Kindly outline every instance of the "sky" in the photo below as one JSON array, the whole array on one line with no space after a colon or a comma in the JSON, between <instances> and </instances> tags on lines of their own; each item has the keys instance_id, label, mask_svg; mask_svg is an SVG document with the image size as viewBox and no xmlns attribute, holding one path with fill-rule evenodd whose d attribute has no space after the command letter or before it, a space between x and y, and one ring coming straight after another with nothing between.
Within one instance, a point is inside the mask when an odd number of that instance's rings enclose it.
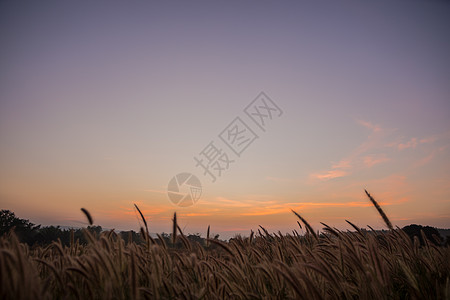
<instances>
[{"instance_id":1,"label":"sky","mask_svg":"<svg viewBox=\"0 0 450 300\"><path fill-rule=\"evenodd\" d=\"M225 239L237 234L247 235L261 225L271 231L289 232L298 228L292 209L298 212L318 230L323 227L320 222L342 229L349 229L346 219L362 227L385 228L382 220L363 192L366 188L382 206L394 225L401 227L412 223L450 228L450 34L450 2L437 1L170 1L1 1L0 6L0 198L0 208L14 211L18 216L42 225L87 226L87 221L79 208L89 209L96 225L115 230L137 230L141 224L133 204L138 205L148 221L151 232L170 232L174 211L185 232L205 234L207 227ZM179 173L190 173L201 182L201 197L192 205L183 208L171 202L167 193L169 181ZM220 172L209 165L215 180L195 161L212 154L212 149L219 151L215 161L224 168ZM238 155L232 151L233 144L245 149ZM180 193L189 194L189 187L183 185ZM260 115L250 113L256 106Z\"/></svg>"}]
</instances>

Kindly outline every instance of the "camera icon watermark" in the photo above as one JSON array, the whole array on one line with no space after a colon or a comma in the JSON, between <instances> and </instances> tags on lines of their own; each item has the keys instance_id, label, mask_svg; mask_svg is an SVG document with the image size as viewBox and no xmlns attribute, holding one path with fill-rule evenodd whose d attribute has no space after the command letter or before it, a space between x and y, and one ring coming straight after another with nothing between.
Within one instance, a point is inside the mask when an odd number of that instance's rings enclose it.
<instances>
[{"instance_id":1,"label":"camera icon watermark","mask_svg":"<svg viewBox=\"0 0 450 300\"><path fill-rule=\"evenodd\" d=\"M200 180L194 175L190 173L180 173L173 177L169 182L167 190L168 192L168 196L172 203L181 207L185 207L190 206L196 203L200 197L202 192L202 188Z\"/></svg>"}]
</instances>

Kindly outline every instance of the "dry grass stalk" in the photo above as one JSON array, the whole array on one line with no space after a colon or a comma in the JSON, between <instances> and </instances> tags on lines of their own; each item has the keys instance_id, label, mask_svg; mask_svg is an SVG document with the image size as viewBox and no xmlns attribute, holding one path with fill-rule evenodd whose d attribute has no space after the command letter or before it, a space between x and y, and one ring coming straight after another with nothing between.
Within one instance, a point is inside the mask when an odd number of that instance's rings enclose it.
<instances>
[{"instance_id":1,"label":"dry grass stalk","mask_svg":"<svg viewBox=\"0 0 450 300\"><path fill-rule=\"evenodd\" d=\"M390 230L393 230L393 228L392 224L387 216L384 212L381 207L373 197L365 190L365 192L368 197L379 213L387 226Z\"/></svg>"},{"instance_id":2,"label":"dry grass stalk","mask_svg":"<svg viewBox=\"0 0 450 300\"><path fill-rule=\"evenodd\" d=\"M91 225L92 227L93 223L93 219L91 215L88 211L87 209L83 208L81 208L81 211L84 213L88 220L90 226Z\"/></svg>"},{"instance_id":3,"label":"dry grass stalk","mask_svg":"<svg viewBox=\"0 0 450 300\"><path fill-rule=\"evenodd\" d=\"M343 232L324 224L324 232L311 238L315 233L307 221L294 212L306 228L308 235L290 234L270 234L261 226L262 234L256 236L252 230L249 238L236 237L228 242L211 239L209 226L207 233L208 251L197 243L189 240L181 230L174 213L172 242L175 246L177 233L184 247L166 247L163 236L158 236L160 242L151 245L132 242L127 243L113 231L103 232L95 239L87 230L88 244L71 241L69 246L64 246L59 242L31 248L18 242L14 233L0 237L0 299L7 299L136 299L140 297L148 299L215 299L219 298L254 299L442 299L448 298L450 289L450 247L439 247L427 242L421 246L418 239L413 242L401 229L393 229L388 232L368 231L348 222L357 232ZM142 227L143 237L148 236L148 232Z\"/></svg>"}]
</instances>

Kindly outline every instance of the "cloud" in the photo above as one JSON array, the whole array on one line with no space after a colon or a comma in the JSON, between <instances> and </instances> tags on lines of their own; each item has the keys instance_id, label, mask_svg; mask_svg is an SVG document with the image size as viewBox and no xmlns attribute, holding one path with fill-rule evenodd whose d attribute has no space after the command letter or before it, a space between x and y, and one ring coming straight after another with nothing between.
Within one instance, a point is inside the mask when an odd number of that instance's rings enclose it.
<instances>
[{"instance_id":1,"label":"cloud","mask_svg":"<svg viewBox=\"0 0 450 300\"><path fill-rule=\"evenodd\" d=\"M358 124L370 130L366 140L361 143L346 156L336 163L332 163L328 170L313 172L309 175L309 178L321 181L326 181L348 176L365 169L371 168L377 165L385 162L394 160L396 158L401 159L405 158L411 160L410 166L413 168L420 167L430 162L435 156L444 151L445 148L450 146L449 140L450 138L450 131L445 132L424 137L413 137L406 139L400 136L392 135L397 129L387 129L364 120L356 120ZM410 156L399 156L398 152L401 152L408 149L412 149L421 148L421 150L426 150L425 145L428 145L429 154L419 160ZM417 152L410 154L417 156Z\"/></svg>"},{"instance_id":2,"label":"cloud","mask_svg":"<svg viewBox=\"0 0 450 300\"><path fill-rule=\"evenodd\" d=\"M348 176L348 172L341 170L330 170L322 173L312 174L309 177L321 180L325 180L337 178L346 176L347 174Z\"/></svg>"},{"instance_id":3,"label":"cloud","mask_svg":"<svg viewBox=\"0 0 450 300\"><path fill-rule=\"evenodd\" d=\"M416 148L417 144L418 146L418 142L417 138L411 138L408 142L404 143L402 143L398 144L398 150L402 150L410 148Z\"/></svg>"},{"instance_id":4,"label":"cloud","mask_svg":"<svg viewBox=\"0 0 450 300\"><path fill-rule=\"evenodd\" d=\"M439 141L445 141L449 139L450 139L450 131L449 131L441 133L432 135L427 137L421 138L413 137L409 140L406 142L401 142L402 138L396 141L390 143L385 146L389 147L393 147L396 148L400 151L406 149L411 148L413 149L420 145L425 144L432 144Z\"/></svg>"},{"instance_id":5,"label":"cloud","mask_svg":"<svg viewBox=\"0 0 450 300\"><path fill-rule=\"evenodd\" d=\"M443 152L447 147L448 146L445 146L434 149L426 156L414 163L414 166L415 168L423 166L427 164L432 160L434 159L434 157Z\"/></svg>"},{"instance_id":6,"label":"cloud","mask_svg":"<svg viewBox=\"0 0 450 300\"><path fill-rule=\"evenodd\" d=\"M351 161L348 159L344 159L339 162L333 165L332 166L333 169L346 169L351 168Z\"/></svg>"},{"instance_id":7,"label":"cloud","mask_svg":"<svg viewBox=\"0 0 450 300\"><path fill-rule=\"evenodd\" d=\"M430 137L424 138L419 141L422 144L430 143L434 143L437 139L437 137L436 136L432 136Z\"/></svg>"},{"instance_id":8,"label":"cloud","mask_svg":"<svg viewBox=\"0 0 450 300\"><path fill-rule=\"evenodd\" d=\"M236 200L230 199L223 197L216 197L214 200L214 204L217 206L237 207L247 207L251 204Z\"/></svg>"},{"instance_id":9,"label":"cloud","mask_svg":"<svg viewBox=\"0 0 450 300\"><path fill-rule=\"evenodd\" d=\"M144 215L144 216L157 215L165 213L169 211L173 208L172 207L168 205L161 205L150 207L147 205L139 205L139 208ZM126 215L134 215L138 216L138 214L137 210L133 207L123 207L122 205L121 209L123 210L120 212Z\"/></svg>"},{"instance_id":10,"label":"cloud","mask_svg":"<svg viewBox=\"0 0 450 300\"><path fill-rule=\"evenodd\" d=\"M378 156L374 155L365 156L363 159L365 166L367 166L369 168L373 167L374 165L388 161L389 161L385 154L382 154Z\"/></svg>"},{"instance_id":11,"label":"cloud","mask_svg":"<svg viewBox=\"0 0 450 300\"><path fill-rule=\"evenodd\" d=\"M361 125L373 131L374 132L381 132L382 130L382 128L380 126L372 124L373 123L362 120L358 120L357 122Z\"/></svg>"},{"instance_id":12,"label":"cloud","mask_svg":"<svg viewBox=\"0 0 450 300\"><path fill-rule=\"evenodd\" d=\"M273 205L278 202L272 199L276 196L266 195L245 195L238 197L238 199L230 199L223 197L216 197L213 201L209 201L208 204L212 204L216 207L229 208L250 207L265 206Z\"/></svg>"},{"instance_id":13,"label":"cloud","mask_svg":"<svg viewBox=\"0 0 450 300\"><path fill-rule=\"evenodd\" d=\"M339 163L332 164L331 168L332 169L327 171L310 174L310 178L321 180L328 180L332 179L346 176L350 174L348 170L352 168L351 158L345 158L338 162Z\"/></svg>"},{"instance_id":14,"label":"cloud","mask_svg":"<svg viewBox=\"0 0 450 300\"><path fill-rule=\"evenodd\" d=\"M370 207L373 205L368 201L352 201L348 202L320 202L322 203L314 202L296 202L282 203L262 208L263 207L251 208L247 211L241 213L240 215L245 216L259 216L279 214L286 213L290 213L292 209L297 211L300 210L304 210L316 208L344 207L350 208L365 207ZM385 202L379 201L379 205L386 206L403 203L407 201L407 198L394 202Z\"/></svg>"},{"instance_id":15,"label":"cloud","mask_svg":"<svg viewBox=\"0 0 450 300\"><path fill-rule=\"evenodd\" d=\"M332 164L330 170L310 174L310 178L317 179L322 181L347 176L353 173L355 170L366 167L372 167L373 165L389 160L383 153L378 157L367 155L364 158L363 155L369 151L383 146L382 138L393 131L382 127L363 120L357 120L357 123L367 128L371 131L366 140L353 150L348 156L343 158L337 163Z\"/></svg>"},{"instance_id":16,"label":"cloud","mask_svg":"<svg viewBox=\"0 0 450 300\"><path fill-rule=\"evenodd\" d=\"M185 214L179 214L179 216L193 217L196 216L209 216L213 214L207 213L187 213Z\"/></svg>"},{"instance_id":17,"label":"cloud","mask_svg":"<svg viewBox=\"0 0 450 300\"><path fill-rule=\"evenodd\" d=\"M241 213L242 216L258 216L271 215L276 214L285 213L289 211L287 208L282 208L276 209L270 208L268 209L259 209L255 211L245 212L246 213Z\"/></svg>"},{"instance_id":18,"label":"cloud","mask_svg":"<svg viewBox=\"0 0 450 300\"><path fill-rule=\"evenodd\" d=\"M429 154L416 161L411 164L413 168L421 167L433 160L435 156L442 152L448 147L450 146L449 142L450 136L450 130L445 132L441 133L422 138L414 137L405 142L401 142L401 137L399 140L386 144L386 147L390 147L395 148L399 151L402 151L406 149L411 149L420 148L429 151ZM418 146L426 146L428 143L428 148ZM444 146L438 146L442 144Z\"/></svg>"}]
</instances>

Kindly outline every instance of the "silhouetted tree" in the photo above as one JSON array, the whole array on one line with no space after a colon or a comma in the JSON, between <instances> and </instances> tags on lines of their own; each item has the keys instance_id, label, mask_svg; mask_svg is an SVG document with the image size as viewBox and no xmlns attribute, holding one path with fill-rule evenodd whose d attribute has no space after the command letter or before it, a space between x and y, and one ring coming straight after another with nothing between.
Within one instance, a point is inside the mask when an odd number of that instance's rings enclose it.
<instances>
[{"instance_id":1,"label":"silhouetted tree","mask_svg":"<svg viewBox=\"0 0 450 300\"><path fill-rule=\"evenodd\" d=\"M35 242L44 245L50 244L51 242L56 241L59 239L63 245L69 246L70 244L70 230L63 230L58 226L45 226L47 227L42 227L38 230L38 234L36 236Z\"/></svg>"},{"instance_id":2,"label":"silhouetted tree","mask_svg":"<svg viewBox=\"0 0 450 300\"><path fill-rule=\"evenodd\" d=\"M143 243L143 240L140 234L132 230L128 230L130 231L121 231L120 234L121 238L125 241L126 244L128 244L131 242L137 243L139 244Z\"/></svg>"},{"instance_id":3,"label":"silhouetted tree","mask_svg":"<svg viewBox=\"0 0 450 300\"><path fill-rule=\"evenodd\" d=\"M197 242L202 246L204 246L206 243L205 239L201 237L202 236L198 233L194 234L189 234L187 237L188 240L192 242Z\"/></svg>"},{"instance_id":4,"label":"silhouetted tree","mask_svg":"<svg viewBox=\"0 0 450 300\"><path fill-rule=\"evenodd\" d=\"M12 230L15 232L21 242L27 243L31 246L34 242L37 231L40 227L40 225L36 225L25 219L21 219L17 217L12 211L8 210L0 210L0 234L2 235L6 234Z\"/></svg>"},{"instance_id":5,"label":"silhouetted tree","mask_svg":"<svg viewBox=\"0 0 450 300\"><path fill-rule=\"evenodd\" d=\"M410 237L413 242L416 235L421 245L424 245L424 241L421 232L422 230L425 235L426 239L436 245L441 245L442 241L443 241L437 229L433 227L428 226L424 226L415 224L411 224L402 228L403 231Z\"/></svg>"},{"instance_id":6,"label":"silhouetted tree","mask_svg":"<svg viewBox=\"0 0 450 300\"><path fill-rule=\"evenodd\" d=\"M87 229L92 233L96 234L98 236L102 231L103 230L101 226L88 226Z\"/></svg>"}]
</instances>

